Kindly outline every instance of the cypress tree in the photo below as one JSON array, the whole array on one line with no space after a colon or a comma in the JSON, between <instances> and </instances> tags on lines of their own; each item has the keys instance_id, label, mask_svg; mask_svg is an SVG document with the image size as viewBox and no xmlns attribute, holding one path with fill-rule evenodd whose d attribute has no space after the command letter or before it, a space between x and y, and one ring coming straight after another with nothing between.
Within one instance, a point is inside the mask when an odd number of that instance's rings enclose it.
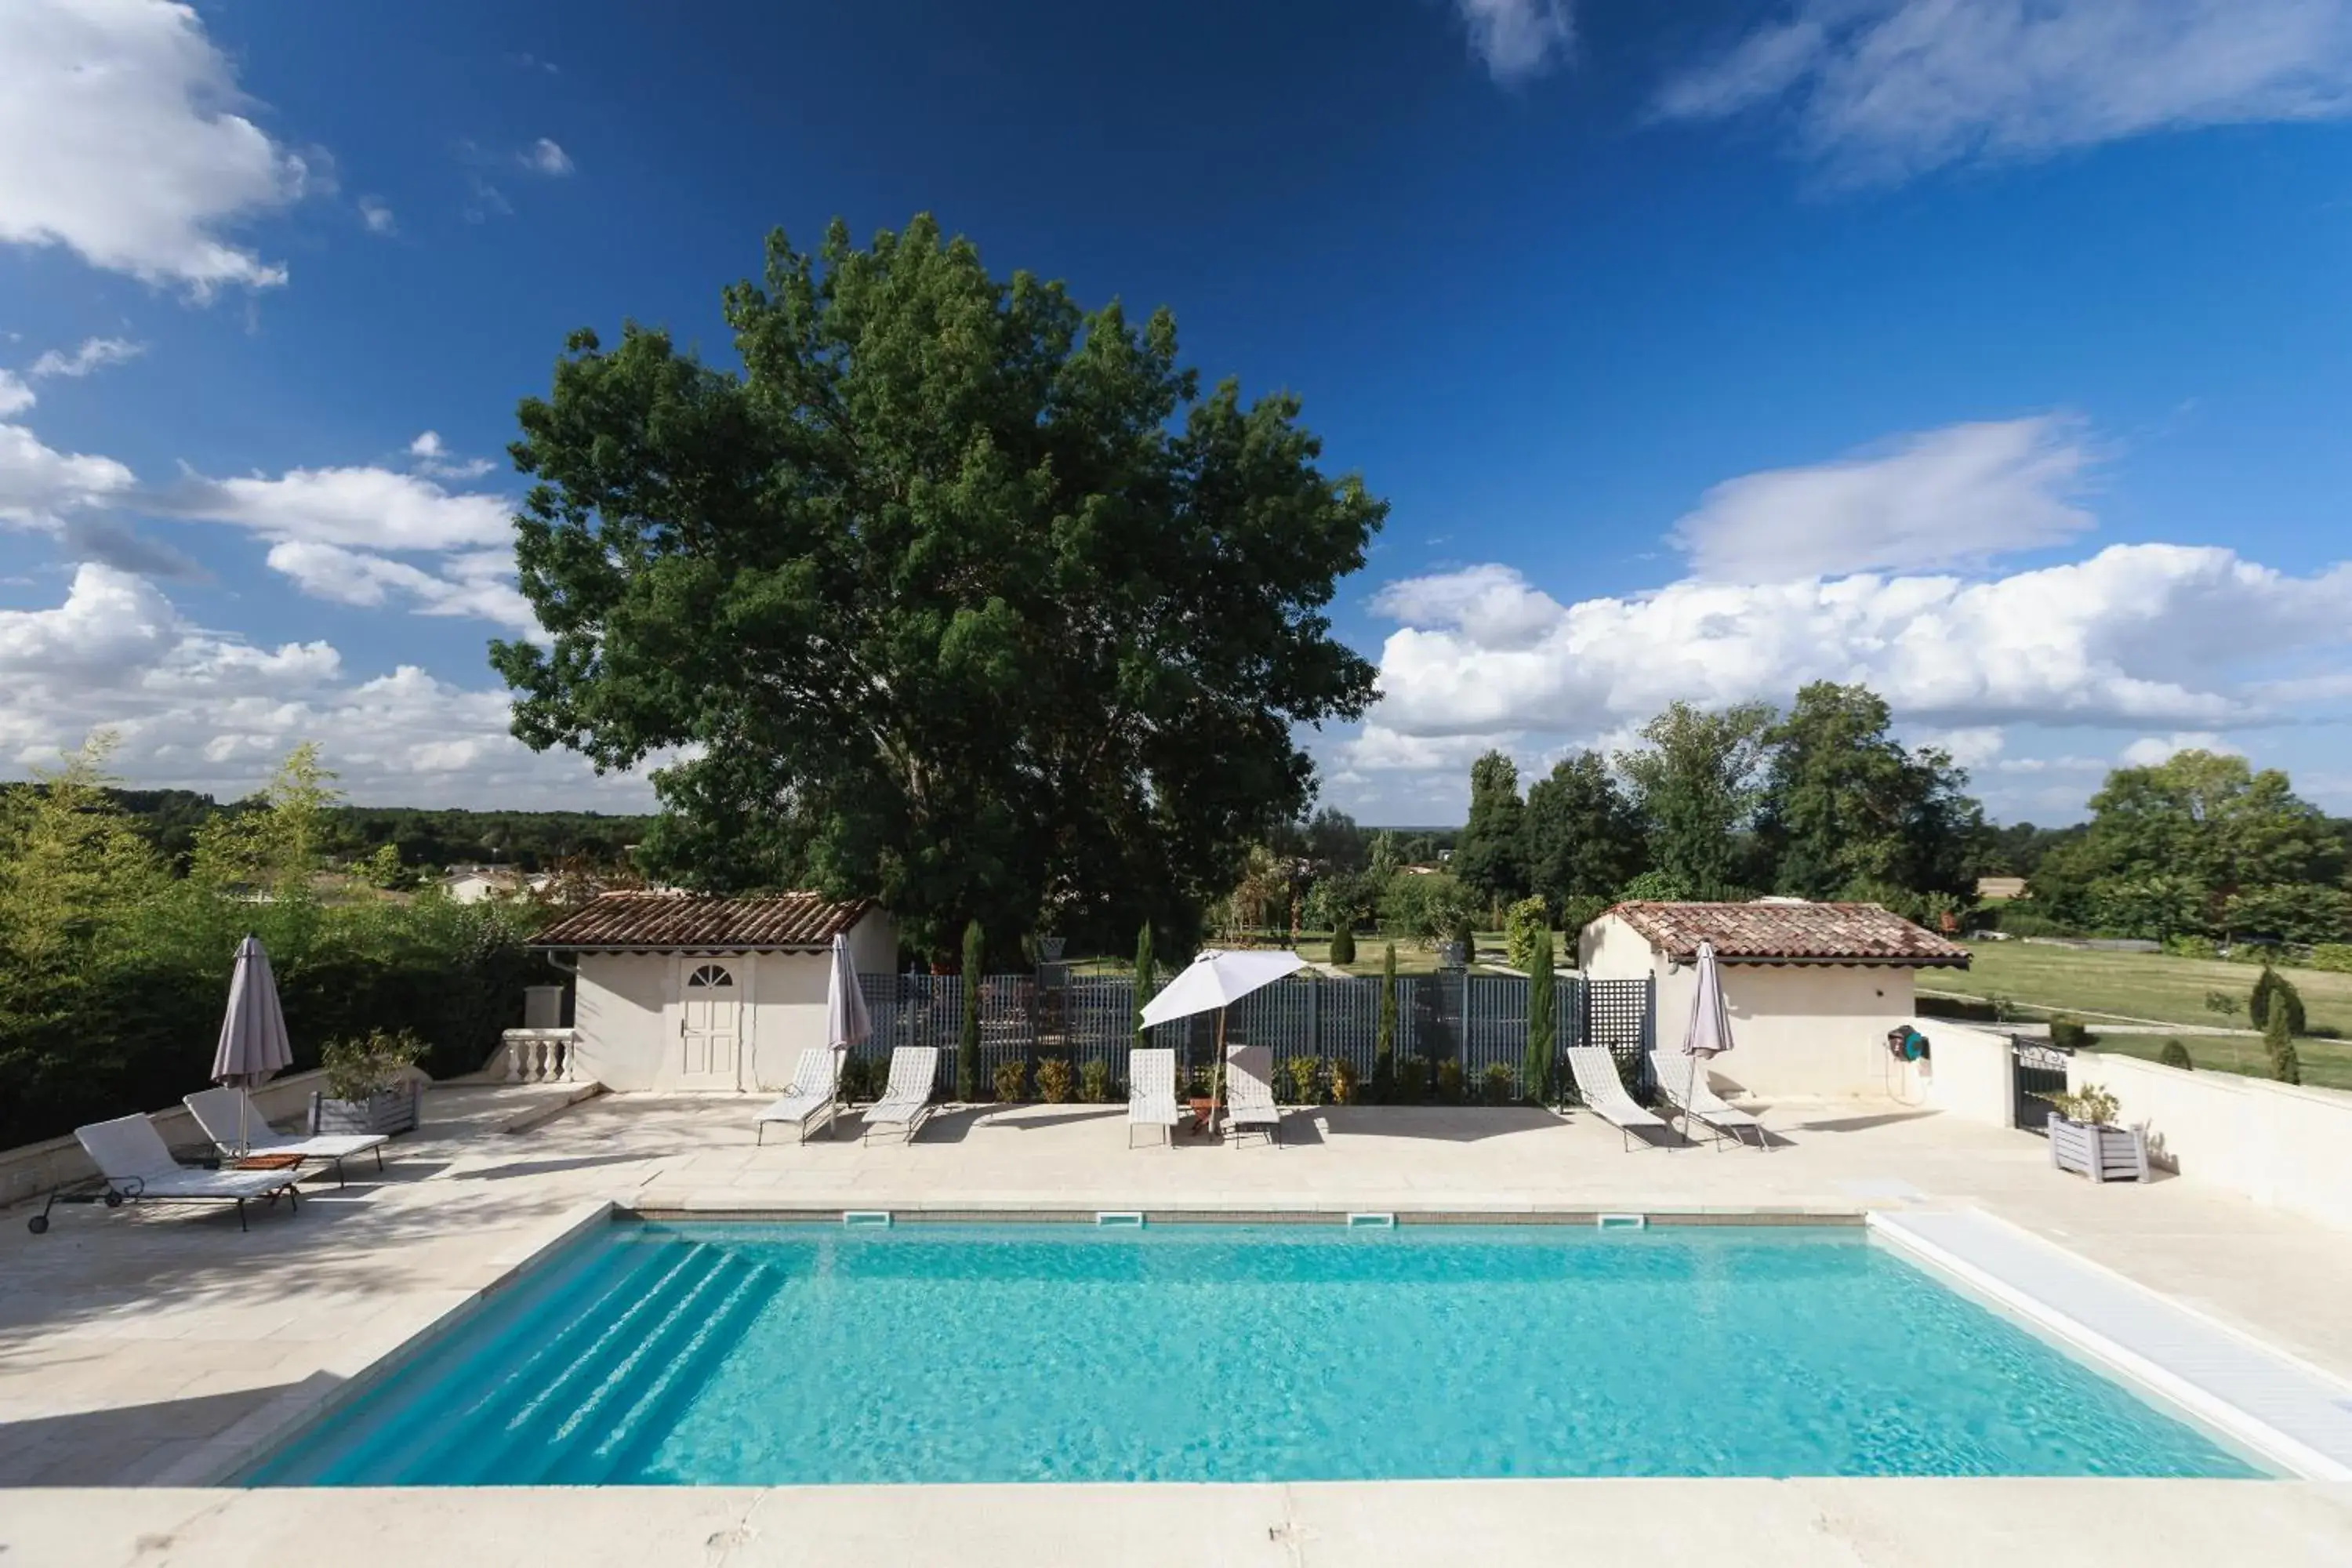
<instances>
[{"instance_id":1,"label":"cypress tree","mask_svg":"<svg viewBox=\"0 0 2352 1568\"><path fill-rule=\"evenodd\" d=\"M1395 1095L1395 1042L1398 1016L1396 981L1396 956L1394 943L1385 945L1381 975L1371 1099L1376 1103L1386 1103Z\"/></svg>"},{"instance_id":2,"label":"cypress tree","mask_svg":"<svg viewBox=\"0 0 2352 1568\"><path fill-rule=\"evenodd\" d=\"M1342 914L1335 927L1329 948L1328 963L1344 967L1356 962L1354 937L1349 916Z\"/></svg>"},{"instance_id":3,"label":"cypress tree","mask_svg":"<svg viewBox=\"0 0 2352 1568\"><path fill-rule=\"evenodd\" d=\"M1530 956L1526 1057L1522 1070L1522 1095L1528 1104L1540 1106L1549 1103L1556 1040L1556 984L1553 973L1552 937L1548 927L1537 933Z\"/></svg>"},{"instance_id":4,"label":"cypress tree","mask_svg":"<svg viewBox=\"0 0 2352 1568\"><path fill-rule=\"evenodd\" d=\"M981 1092L981 992L984 973L984 934L980 921L974 919L965 928L962 953L962 1016L957 1059L956 1079L958 1099L968 1104L978 1102Z\"/></svg>"},{"instance_id":5,"label":"cypress tree","mask_svg":"<svg viewBox=\"0 0 2352 1568\"><path fill-rule=\"evenodd\" d=\"M2263 1041L2273 1077L2276 1081L2300 1084L2299 1060L2294 1047L2287 1013L2284 1006L2271 1007L2263 1031Z\"/></svg>"},{"instance_id":6,"label":"cypress tree","mask_svg":"<svg viewBox=\"0 0 2352 1568\"><path fill-rule=\"evenodd\" d=\"M1135 1011L1133 1037L1134 1047L1142 1048L1149 1045L1148 1034L1142 1021L1142 1009L1153 993L1156 971L1151 926L1147 921L1140 928L1135 954L1132 994Z\"/></svg>"},{"instance_id":7,"label":"cypress tree","mask_svg":"<svg viewBox=\"0 0 2352 1568\"><path fill-rule=\"evenodd\" d=\"M2248 1013L2250 1021L2258 1028L2266 1028L2273 1012L2284 1012L2290 1036L2305 1033L2306 1022L2304 1005L2296 988L2265 963L2249 997Z\"/></svg>"}]
</instances>

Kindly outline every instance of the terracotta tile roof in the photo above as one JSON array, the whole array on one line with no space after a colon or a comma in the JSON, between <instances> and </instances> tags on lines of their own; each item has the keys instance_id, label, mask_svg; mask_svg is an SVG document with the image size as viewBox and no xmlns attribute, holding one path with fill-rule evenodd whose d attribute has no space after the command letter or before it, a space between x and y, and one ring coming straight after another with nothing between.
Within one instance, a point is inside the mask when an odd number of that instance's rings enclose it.
<instances>
[{"instance_id":1,"label":"terracotta tile roof","mask_svg":"<svg viewBox=\"0 0 2352 1568\"><path fill-rule=\"evenodd\" d=\"M869 900L828 901L811 892L731 898L674 892L625 891L603 894L541 932L532 946L554 949L658 951L681 950L742 951L820 950L828 947L835 934L846 932L875 906Z\"/></svg>"},{"instance_id":2,"label":"terracotta tile roof","mask_svg":"<svg viewBox=\"0 0 2352 1568\"><path fill-rule=\"evenodd\" d=\"M1745 963L1802 962L1967 967L1970 956L1966 949L1872 903L1760 902L1740 903L1626 902L1610 910L1675 961L1694 962L1699 942L1711 942L1720 959Z\"/></svg>"}]
</instances>

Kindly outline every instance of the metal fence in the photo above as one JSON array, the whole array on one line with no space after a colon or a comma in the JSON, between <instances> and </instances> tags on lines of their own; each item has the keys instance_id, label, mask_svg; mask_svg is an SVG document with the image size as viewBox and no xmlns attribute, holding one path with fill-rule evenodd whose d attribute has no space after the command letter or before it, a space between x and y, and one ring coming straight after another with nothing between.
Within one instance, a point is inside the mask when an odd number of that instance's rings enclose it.
<instances>
[{"instance_id":1,"label":"metal fence","mask_svg":"<svg viewBox=\"0 0 2352 1568\"><path fill-rule=\"evenodd\" d=\"M1130 975L1073 973L1050 964L1035 973L991 974L981 983L982 1088L986 1092L999 1064L1060 1057L1080 1076L1088 1062L1104 1063L1115 1095L1123 1095L1138 1005ZM1486 1094L1492 1068L1501 1096L1521 1098L1530 982L1524 977L1449 972L1396 979L1395 1056L1423 1060L1428 1081L1474 1101ZM1381 981L1299 974L1267 986L1234 1004L1224 1021L1227 1046L1263 1045L1271 1050L1280 1088L1288 1089L1286 1063L1299 1056L1349 1064L1360 1083L1371 1080L1377 1054ZM952 1095L964 999L961 975L867 973L860 977L874 1031L854 1056L882 1063L898 1046L931 1047L940 1050L936 1091ZM1653 1044L1654 999L1648 980L1596 981L1555 977L1555 1047L1597 1044L1610 1048L1630 1089L1645 1098L1653 1086L1646 1052ZM1176 1049L1180 1063L1205 1068L1213 1058L1217 1020L1203 1014L1151 1029L1150 1045ZM1551 1075L1556 1087L1569 1077L1557 1060Z\"/></svg>"}]
</instances>

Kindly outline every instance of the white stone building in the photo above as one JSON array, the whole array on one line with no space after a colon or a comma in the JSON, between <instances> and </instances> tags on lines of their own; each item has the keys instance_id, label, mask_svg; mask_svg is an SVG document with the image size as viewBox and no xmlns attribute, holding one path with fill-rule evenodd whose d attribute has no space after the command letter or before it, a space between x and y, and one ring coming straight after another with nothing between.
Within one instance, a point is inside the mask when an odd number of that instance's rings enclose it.
<instances>
[{"instance_id":1,"label":"white stone building","mask_svg":"<svg viewBox=\"0 0 2352 1568\"><path fill-rule=\"evenodd\" d=\"M1968 951L1876 905L1767 900L1749 903L1628 902L1615 906L1582 930L1579 968L1591 980L1653 978L1655 984L1654 1046L1670 1053L1680 1049L1693 1005L1697 945L1709 942L1719 960L1736 1047L1709 1065L1718 1089L1758 1096L1876 1097L1904 1081L1886 1047L1888 1031L1915 1020L1915 975L1923 967L1967 967Z\"/></svg>"},{"instance_id":2,"label":"white stone building","mask_svg":"<svg viewBox=\"0 0 2352 1568\"><path fill-rule=\"evenodd\" d=\"M828 956L834 936L845 933L859 973L889 973L897 961L896 931L888 916L869 900L834 902L806 893L728 899L676 892L633 891L602 894L543 931L533 945L575 973L573 1076L600 1081L613 1090L780 1090L789 1085L801 1049L825 1044Z\"/></svg>"}]
</instances>

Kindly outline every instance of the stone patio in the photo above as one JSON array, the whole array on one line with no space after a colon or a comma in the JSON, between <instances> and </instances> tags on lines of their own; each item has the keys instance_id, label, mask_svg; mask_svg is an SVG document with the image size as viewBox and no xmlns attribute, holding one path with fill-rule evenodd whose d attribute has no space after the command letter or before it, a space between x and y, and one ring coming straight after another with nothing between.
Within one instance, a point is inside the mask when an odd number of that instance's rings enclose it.
<instances>
[{"instance_id":1,"label":"stone patio","mask_svg":"<svg viewBox=\"0 0 2352 1568\"><path fill-rule=\"evenodd\" d=\"M28 1235L21 1205L0 1220L0 1562L250 1562L331 1541L336 1563L439 1560L425 1543L518 1542L483 1561L536 1561L562 1531L644 1563L879 1555L991 1561L1454 1562L1474 1539L1486 1561L1560 1560L1546 1521L1583 1520L1602 1562L1709 1543L1762 1563L1966 1563L2031 1546L2042 1561L2232 1562L2231 1541L2270 1563L2352 1562L2352 1488L2308 1484L2065 1481L1568 1481L1301 1487L805 1489L792 1491L332 1493L158 1489L217 1487L245 1453L424 1328L464 1306L601 1202L658 1212L781 1208L1509 1211L1853 1213L1869 1207L1977 1205L2347 1379L2352 1371L2352 1237L2179 1180L2101 1187L2053 1173L2040 1140L1893 1104L1776 1105L1773 1150L1622 1149L1617 1131L1583 1115L1427 1107L1293 1112L1286 1145L1126 1147L1123 1108L1072 1106L942 1112L912 1145L860 1143L854 1114L833 1138L754 1146L749 1098L604 1099L560 1110L561 1091L457 1087L433 1092L424 1130L397 1142L386 1173L311 1184L299 1214L257 1212L247 1235L226 1212L61 1209L48 1236ZM329 1520L386 1521L381 1551Z\"/></svg>"}]
</instances>

